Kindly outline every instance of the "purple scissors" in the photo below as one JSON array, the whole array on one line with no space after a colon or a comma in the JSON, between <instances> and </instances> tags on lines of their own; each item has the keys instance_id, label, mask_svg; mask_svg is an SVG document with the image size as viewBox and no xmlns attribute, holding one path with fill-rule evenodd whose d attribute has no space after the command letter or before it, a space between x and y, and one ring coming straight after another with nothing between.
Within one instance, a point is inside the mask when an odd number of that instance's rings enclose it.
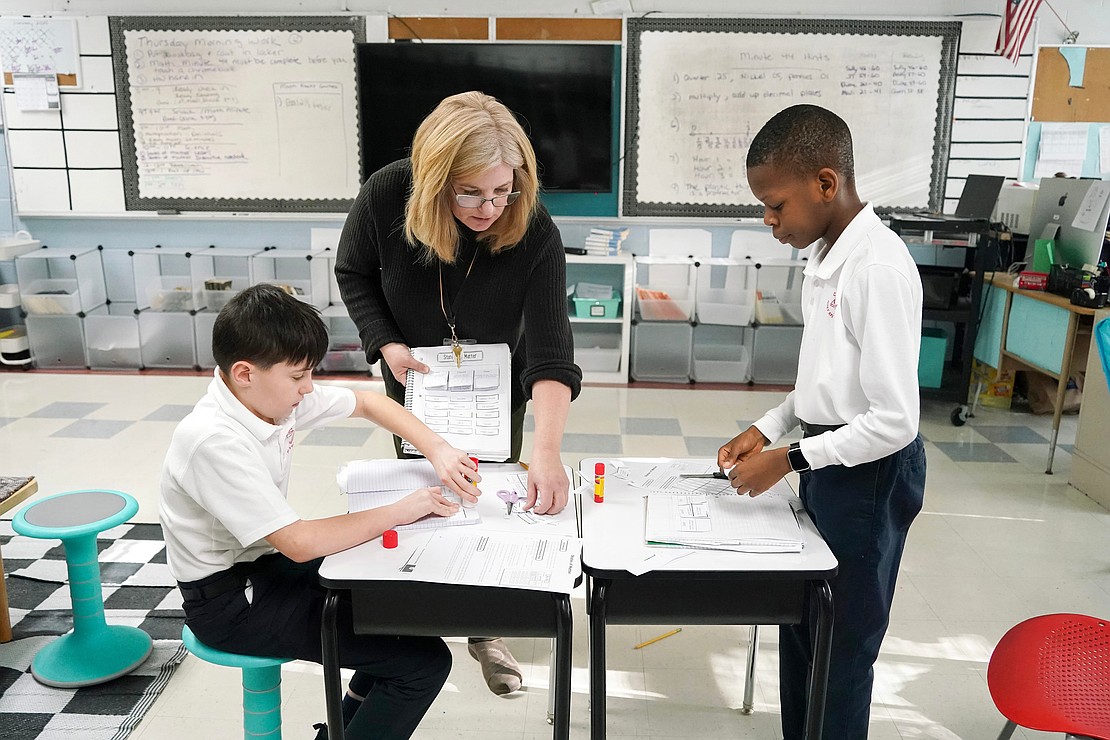
<instances>
[{"instance_id":1,"label":"purple scissors","mask_svg":"<svg viewBox=\"0 0 1110 740\"><path fill-rule=\"evenodd\" d=\"M521 502L524 498L523 496L512 490L506 490L502 489L497 491L496 494L499 499L506 503L507 509L507 516L511 515L513 510L514 504Z\"/></svg>"}]
</instances>

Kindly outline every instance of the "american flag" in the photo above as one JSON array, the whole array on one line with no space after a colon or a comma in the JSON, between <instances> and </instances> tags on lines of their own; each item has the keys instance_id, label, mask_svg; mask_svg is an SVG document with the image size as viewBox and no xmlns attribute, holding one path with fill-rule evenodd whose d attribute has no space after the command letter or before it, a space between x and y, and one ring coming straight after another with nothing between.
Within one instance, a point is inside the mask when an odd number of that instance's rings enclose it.
<instances>
[{"instance_id":1,"label":"american flag","mask_svg":"<svg viewBox=\"0 0 1110 740\"><path fill-rule=\"evenodd\" d=\"M996 53L1004 56L1016 65L1023 45L1032 25L1042 0L1004 0L1005 7L996 43Z\"/></svg>"}]
</instances>

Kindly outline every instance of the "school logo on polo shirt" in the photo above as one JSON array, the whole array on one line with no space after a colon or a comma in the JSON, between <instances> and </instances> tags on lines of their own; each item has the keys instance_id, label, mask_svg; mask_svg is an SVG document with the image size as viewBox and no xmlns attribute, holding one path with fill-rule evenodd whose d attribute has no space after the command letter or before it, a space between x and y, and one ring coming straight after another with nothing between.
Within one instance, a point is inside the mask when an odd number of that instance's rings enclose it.
<instances>
[{"instance_id":1,"label":"school logo on polo shirt","mask_svg":"<svg viewBox=\"0 0 1110 740\"><path fill-rule=\"evenodd\" d=\"M286 440L286 446L285 453L287 457L291 453L294 446L295 428L291 428L287 431Z\"/></svg>"},{"instance_id":2,"label":"school logo on polo shirt","mask_svg":"<svg viewBox=\"0 0 1110 740\"><path fill-rule=\"evenodd\" d=\"M826 312L829 317L834 317L838 306L837 298L837 294L834 289L832 296L829 300L826 305Z\"/></svg>"}]
</instances>

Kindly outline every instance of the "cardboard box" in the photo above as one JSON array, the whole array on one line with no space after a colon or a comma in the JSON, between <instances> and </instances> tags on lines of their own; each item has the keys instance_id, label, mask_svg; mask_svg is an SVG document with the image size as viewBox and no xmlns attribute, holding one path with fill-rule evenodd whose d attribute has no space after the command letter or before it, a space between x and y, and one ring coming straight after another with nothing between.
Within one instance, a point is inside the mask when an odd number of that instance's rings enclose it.
<instances>
[{"instance_id":1,"label":"cardboard box","mask_svg":"<svg viewBox=\"0 0 1110 740\"><path fill-rule=\"evenodd\" d=\"M1013 371L1000 371L978 360L974 360L973 367L973 383L982 382L982 387L979 393L978 401L980 405L987 407L1009 409L1011 406L1015 375Z\"/></svg>"}]
</instances>

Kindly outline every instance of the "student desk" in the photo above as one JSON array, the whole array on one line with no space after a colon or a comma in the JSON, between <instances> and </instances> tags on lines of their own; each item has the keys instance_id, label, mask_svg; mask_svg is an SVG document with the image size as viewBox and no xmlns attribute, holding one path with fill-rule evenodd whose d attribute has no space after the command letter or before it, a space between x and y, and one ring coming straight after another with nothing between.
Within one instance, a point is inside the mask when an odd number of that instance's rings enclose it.
<instances>
[{"instance_id":1,"label":"student desk","mask_svg":"<svg viewBox=\"0 0 1110 740\"><path fill-rule=\"evenodd\" d=\"M323 662L329 728L342 727L341 699L345 689L341 685L336 623L341 591L350 591L355 629L360 634L427 636L456 636L547 637L555 639L553 674L553 737L557 740L569 739L572 642L572 614L569 594L519 589L380 579L388 568L395 568L396 557L384 558L382 553L400 554L402 563L417 541L427 540L435 530L399 530L399 548L383 552L380 538L325 558L319 573L321 582L329 590L324 607L322 628ZM506 518L505 504L495 496L496 488L482 483L483 494L479 499L480 524L466 526L543 535L579 535L576 499L572 491L566 508L557 523L528 525L515 516ZM523 472L517 464L481 464L481 474Z\"/></svg>"},{"instance_id":2,"label":"student desk","mask_svg":"<svg viewBox=\"0 0 1110 740\"><path fill-rule=\"evenodd\" d=\"M1074 356L1078 355L1083 366L1090 337L1090 326L1095 310L1074 305L1064 297L1042 291L1023 290L1015 287L1013 275L996 273L991 278L976 351L977 358L999 370L1030 370L1047 375L1057 381L1051 436L1045 473L1051 474L1068 378L1071 374Z\"/></svg>"},{"instance_id":3,"label":"student desk","mask_svg":"<svg viewBox=\"0 0 1110 740\"><path fill-rule=\"evenodd\" d=\"M644 492L613 475L615 461L635 470L668 460L660 458L605 458L582 459L579 470L584 480L592 480L595 462L606 462L604 503L595 503L591 495L582 497L583 569L588 577L590 707L592 740L604 740L606 733L606 652L605 633L607 624L795 624L802 621L808 608L817 608L817 635L806 723L806 738L820 739L830 655L833 613L831 591L827 581L837 572L837 561L807 515L801 518L805 547L802 553L752 553L700 550L635 577L631 572L648 557L671 557L677 550L645 546L644 537Z\"/></svg>"}]
</instances>

